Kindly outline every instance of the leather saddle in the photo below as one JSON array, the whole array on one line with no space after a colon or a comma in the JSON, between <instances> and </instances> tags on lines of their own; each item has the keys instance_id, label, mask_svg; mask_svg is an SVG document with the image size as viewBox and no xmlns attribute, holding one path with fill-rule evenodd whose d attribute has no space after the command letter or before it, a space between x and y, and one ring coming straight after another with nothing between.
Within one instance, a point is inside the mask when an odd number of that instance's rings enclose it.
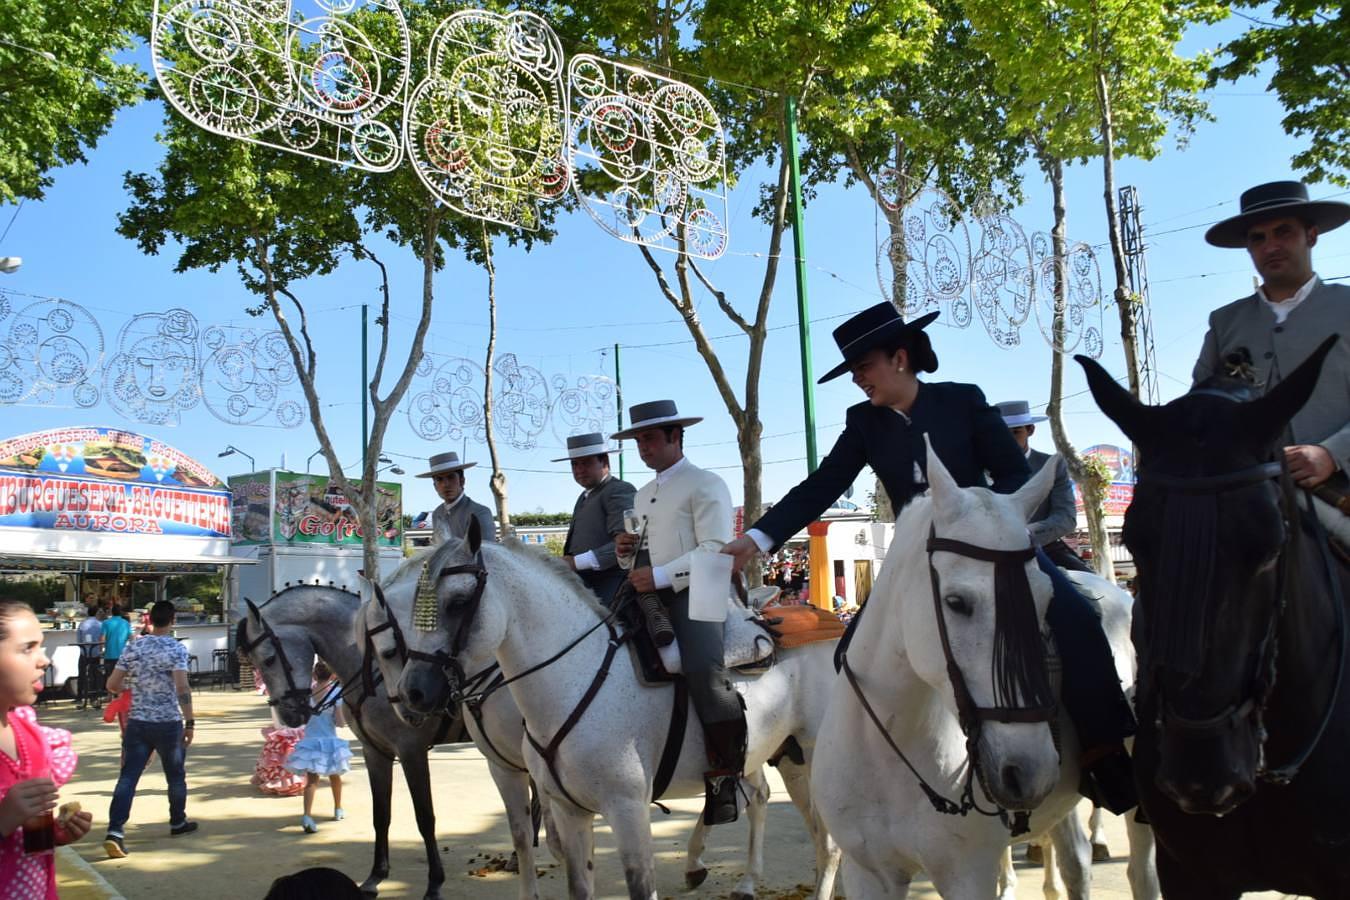
<instances>
[{"instance_id":1,"label":"leather saddle","mask_svg":"<svg viewBox=\"0 0 1350 900\"><path fill-rule=\"evenodd\" d=\"M760 674L772 666L774 660L775 642L768 622L753 609L747 607L737 598L729 596L727 617L723 625L724 666L746 674ZM647 630L645 620L633 604L625 604L620 616L637 672L641 681L649 686L665 684L680 676L682 671L679 661L678 640L663 648L657 648Z\"/></svg>"}]
</instances>

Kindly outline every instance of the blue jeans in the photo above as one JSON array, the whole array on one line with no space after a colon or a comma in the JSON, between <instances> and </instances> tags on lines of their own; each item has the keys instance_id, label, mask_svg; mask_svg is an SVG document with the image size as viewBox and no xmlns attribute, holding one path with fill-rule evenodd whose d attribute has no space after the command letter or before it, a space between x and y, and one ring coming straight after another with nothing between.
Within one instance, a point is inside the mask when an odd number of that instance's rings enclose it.
<instances>
[{"instance_id":1,"label":"blue jeans","mask_svg":"<svg viewBox=\"0 0 1350 900\"><path fill-rule=\"evenodd\" d=\"M129 816L137 785L152 752L159 754L168 786L171 826L182 824L186 819L185 809L187 793L185 774L185 749L183 743L183 727L181 721L155 722L129 719L123 738L124 760L114 794L109 814L108 833L120 835Z\"/></svg>"}]
</instances>

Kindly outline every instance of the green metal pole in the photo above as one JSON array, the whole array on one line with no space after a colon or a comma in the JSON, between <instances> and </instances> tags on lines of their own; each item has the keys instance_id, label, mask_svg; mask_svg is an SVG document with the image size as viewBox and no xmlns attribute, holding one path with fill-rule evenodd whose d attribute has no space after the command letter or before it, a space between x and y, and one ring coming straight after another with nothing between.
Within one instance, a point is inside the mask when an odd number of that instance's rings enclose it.
<instances>
[{"instance_id":1,"label":"green metal pole","mask_svg":"<svg viewBox=\"0 0 1350 900\"><path fill-rule=\"evenodd\" d=\"M616 390L617 430L623 430L623 411L620 366L620 346L617 342L614 346L614 365ZM619 452L619 479L624 480L624 462L622 452Z\"/></svg>"},{"instance_id":2,"label":"green metal pole","mask_svg":"<svg viewBox=\"0 0 1350 900\"><path fill-rule=\"evenodd\" d=\"M814 472L818 463L816 435L806 270L799 160L799 144L797 128L795 96L787 95L786 102L787 155L790 162L790 199L798 308L802 382L808 473Z\"/></svg>"},{"instance_id":3,"label":"green metal pole","mask_svg":"<svg viewBox=\"0 0 1350 900\"><path fill-rule=\"evenodd\" d=\"M362 450L362 471L365 472L368 443L368 404L367 400L368 368L368 304L361 304L361 345L362 355L361 378L361 390Z\"/></svg>"}]
</instances>

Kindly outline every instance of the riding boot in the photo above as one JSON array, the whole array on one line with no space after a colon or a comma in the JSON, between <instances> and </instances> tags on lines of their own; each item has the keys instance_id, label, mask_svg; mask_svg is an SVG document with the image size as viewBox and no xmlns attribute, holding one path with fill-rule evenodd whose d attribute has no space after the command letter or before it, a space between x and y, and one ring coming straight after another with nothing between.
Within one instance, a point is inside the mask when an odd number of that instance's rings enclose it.
<instances>
[{"instance_id":1,"label":"riding boot","mask_svg":"<svg viewBox=\"0 0 1350 900\"><path fill-rule=\"evenodd\" d=\"M738 816L737 799L738 784L744 768L747 732L744 715L733 720L704 724L705 743L711 768L705 772L705 805L703 819L705 826L735 822Z\"/></svg>"},{"instance_id":2,"label":"riding boot","mask_svg":"<svg viewBox=\"0 0 1350 900\"><path fill-rule=\"evenodd\" d=\"M1120 815L1138 806L1138 799L1131 758L1122 745L1095 748L1084 753L1081 758L1082 769L1080 779L1079 792L1114 814Z\"/></svg>"}]
</instances>

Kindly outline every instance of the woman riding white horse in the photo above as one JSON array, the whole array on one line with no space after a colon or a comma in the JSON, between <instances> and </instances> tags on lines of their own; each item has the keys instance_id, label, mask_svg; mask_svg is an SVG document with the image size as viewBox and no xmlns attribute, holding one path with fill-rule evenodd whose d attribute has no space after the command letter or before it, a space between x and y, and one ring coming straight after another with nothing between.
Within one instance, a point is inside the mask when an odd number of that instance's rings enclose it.
<instances>
[{"instance_id":1,"label":"woman riding white horse","mask_svg":"<svg viewBox=\"0 0 1350 900\"><path fill-rule=\"evenodd\" d=\"M1065 715L1048 716L1036 669L1045 667L1040 642L1052 586L1032 556L1025 522L1052 486L1055 467L1048 465L1013 495L958 487L931 449L926 464L932 494L915 499L903 510L881 574L844 656L844 676L835 682L811 774L815 806L847 859L847 891L851 898L904 897L913 876L925 870L943 897L983 900L996 895L1000 859L1020 812L1029 813L1030 835L1042 834L1073 811L1078 801L1077 740ZM1078 866L1086 867L1085 849L1062 845L1073 829L1061 829L1055 836L1060 853L1079 853ZM849 757L848 768L830 762ZM860 783L858 770L873 774Z\"/></svg>"},{"instance_id":2,"label":"woman riding white horse","mask_svg":"<svg viewBox=\"0 0 1350 900\"><path fill-rule=\"evenodd\" d=\"M537 785L552 801L553 816L564 850L570 897L593 897L592 834L594 815L604 815L616 839L631 898L656 898L649 806L672 720L673 689L641 684L609 614L575 575L560 564L518 544L481 545L473 528L467 542L448 542L425 559L436 595L425 606L405 592L385 592L410 660L394 688L402 715L428 715L462 692L477 690L473 674L497 663L526 720L527 764ZM793 741L809 764L830 678L833 643L818 643L779 653L776 664L762 676L736 676L736 684L746 701L750 733L746 772L755 772ZM664 797L701 797L706 757L701 728L686 728ZM818 863L831 886L838 856L823 833L813 827ZM376 637L379 654L397 654L390 628ZM786 779L810 826L809 800ZM743 881L733 896L753 896L754 881ZM751 803L752 836L764 812Z\"/></svg>"}]
</instances>

